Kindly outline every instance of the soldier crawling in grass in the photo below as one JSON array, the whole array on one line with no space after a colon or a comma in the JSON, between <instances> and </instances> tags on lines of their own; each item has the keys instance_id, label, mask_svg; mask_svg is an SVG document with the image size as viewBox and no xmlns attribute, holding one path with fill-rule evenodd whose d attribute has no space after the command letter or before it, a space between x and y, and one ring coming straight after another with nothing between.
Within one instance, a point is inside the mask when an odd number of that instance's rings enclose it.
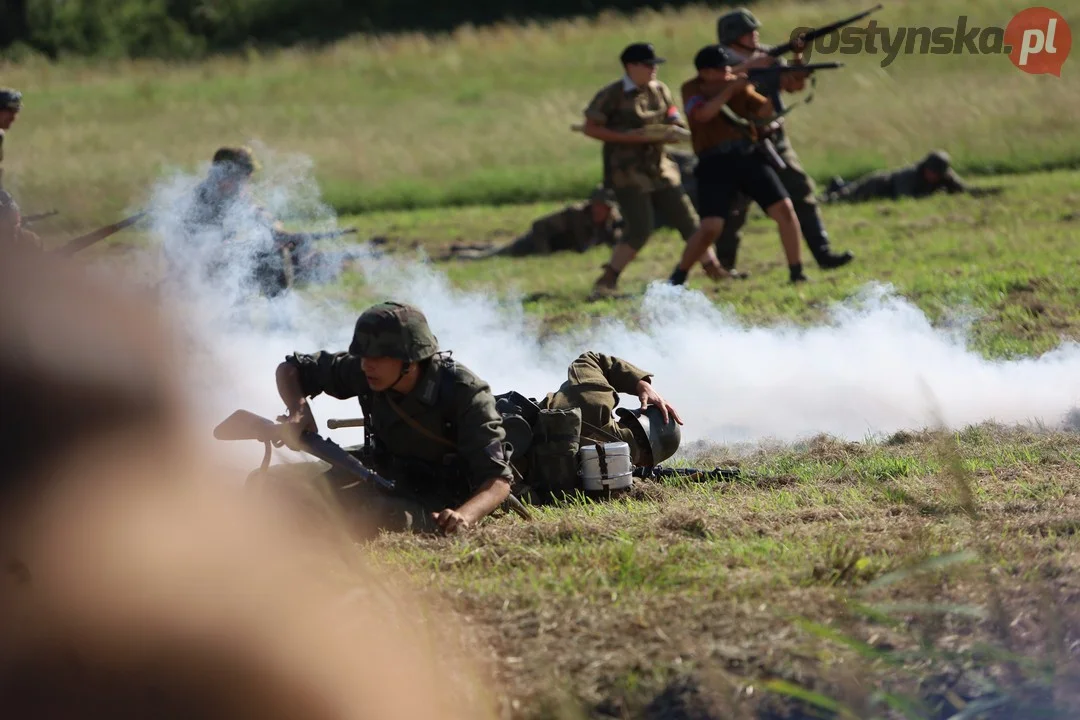
<instances>
[{"instance_id":1,"label":"soldier crawling in grass","mask_svg":"<svg viewBox=\"0 0 1080 720\"><path fill-rule=\"evenodd\" d=\"M996 194L998 188L974 188L965 183L952 168L949 155L945 151L937 150L930 153L918 163L892 171L883 170L871 173L848 183L839 177L833 177L822 200L829 203L842 202L860 202L877 199L924 198L942 190L949 194L968 193L976 196Z\"/></svg>"},{"instance_id":2,"label":"soldier crawling in grass","mask_svg":"<svg viewBox=\"0 0 1080 720\"><path fill-rule=\"evenodd\" d=\"M529 231L508 244L497 248L468 245L455 245L451 247L450 259L476 260L497 257L520 257L549 254L566 251L584 252L598 245L614 246L620 238L623 222L612 191L599 186L594 189L588 201L571 205L536 220Z\"/></svg>"},{"instance_id":3,"label":"soldier crawling in grass","mask_svg":"<svg viewBox=\"0 0 1080 720\"><path fill-rule=\"evenodd\" d=\"M664 152L665 143L680 141L686 128L670 90L665 84L656 79L657 67L664 62L649 43L634 43L625 48L620 57L625 72L621 79L602 88L592 99L585 111L584 134L603 142L604 185L614 190L625 223L622 237L615 247L602 275L594 284L592 298L615 294L619 276L645 245L653 231L655 223L654 212L659 209L686 242L698 232L698 215L682 187L678 167ZM706 273L715 280L726 277L711 248L701 261ZM671 133L652 134L644 132L645 128L671 126Z\"/></svg>"},{"instance_id":4,"label":"soldier crawling in grass","mask_svg":"<svg viewBox=\"0 0 1080 720\"><path fill-rule=\"evenodd\" d=\"M652 466L670 457L678 449L680 417L651 385L651 374L617 358L586 352L570 366L567 383L536 404L513 392L495 398L486 382L441 351L423 313L413 306L389 302L368 308L358 319L349 349L343 352L294 353L277 367L277 387L289 413L281 420L295 432L318 430L308 399L323 393L341 399L357 398L364 416L364 446L348 449L365 465L395 483L393 491L329 473L326 479L360 532L373 530L453 533L470 528L508 501L514 481L535 500L581 488L575 457L582 442L625 442L633 462ZM637 395L642 406L637 410L617 409L619 392Z\"/></svg>"}]
</instances>

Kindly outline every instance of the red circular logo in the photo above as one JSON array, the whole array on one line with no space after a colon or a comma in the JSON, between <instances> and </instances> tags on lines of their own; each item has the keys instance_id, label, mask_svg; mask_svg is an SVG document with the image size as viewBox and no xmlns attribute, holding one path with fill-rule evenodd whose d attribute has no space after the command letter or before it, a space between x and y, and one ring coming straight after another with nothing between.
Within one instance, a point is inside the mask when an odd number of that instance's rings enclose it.
<instances>
[{"instance_id":1,"label":"red circular logo","mask_svg":"<svg viewBox=\"0 0 1080 720\"><path fill-rule=\"evenodd\" d=\"M1060 78L1061 68L1068 56L1071 46L1071 31L1065 20L1059 13L1044 7L1031 7L1020 12L1012 18L1005 30L1004 39L1006 45L1011 46L1009 57L1012 63L1025 72L1031 74L1052 74Z\"/></svg>"}]
</instances>

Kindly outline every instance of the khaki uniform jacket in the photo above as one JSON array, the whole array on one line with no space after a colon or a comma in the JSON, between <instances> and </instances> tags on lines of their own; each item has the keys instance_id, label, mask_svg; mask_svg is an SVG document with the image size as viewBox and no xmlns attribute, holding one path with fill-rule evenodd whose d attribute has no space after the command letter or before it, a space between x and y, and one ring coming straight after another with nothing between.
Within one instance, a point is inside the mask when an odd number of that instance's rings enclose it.
<instances>
[{"instance_id":1,"label":"khaki uniform jacket","mask_svg":"<svg viewBox=\"0 0 1080 720\"><path fill-rule=\"evenodd\" d=\"M395 475L396 469L417 462L437 467L443 466L448 454L455 454L465 470L467 484L474 490L491 478L502 478L512 483L513 475L503 448L505 433L489 385L464 366L437 356L432 359L413 391L406 396L394 391L372 392L361 368L361 359L344 352L333 353L322 351L314 354L292 354L285 359L299 369L301 387L306 396L314 397L322 393L341 399L359 398L367 431L376 437L375 470L392 480L404 482L406 478ZM427 484L410 481L408 490L420 498L438 497L452 507L463 503L469 497L447 497L449 491L430 475ZM441 443L414 428L391 407L391 398L401 411L431 434L444 439Z\"/></svg>"},{"instance_id":2,"label":"khaki uniform jacket","mask_svg":"<svg viewBox=\"0 0 1080 720\"><path fill-rule=\"evenodd\" d=\"M596 94L585 110L585 117L615 131L630 131L650 125L669 124L685 127L671 92L662 82L654 81L644 88L628 87L629 83L624 78L605 87ZM664 151L664 145L660 143L635 144L621 143L603 143L604 186L614 189L632 188L647 192L680 186L680 176L677 167Z\"/></svg>"},{"instance_id":3,"label":"khaki uniform jacket","mask_svg":"<svg viewBox=\"0 0 1080 720\"><path fill-rule=\"evenodd\" d=\"M536 253L543 254L567 250L583 252L597 245L615 245L621 232L617 229L620 219L617 209L613 208L606 222L598 227L593 221L590 201L574 204L538 219L533 223L530 233Z\"/></svg>"},{"instance_id":4,"label":"khaki uniform jacket","mask_svg":"<svg viewBox=\"0 0 1080 720\"><path fill-rule=\"evenodd\" d=\"M548 394L539 405L543 409L564 410L579 408L583 421L581 434L583 439L602 443L620 440L630 445L632 462L639 465L642 458L638 443L631 430L620 426L614 412L620 401L619 393L635 395L638 382L643 379L651 379L652 374L622 359L590 350L578 357L568 368L568 378L556 392Z\"/></svg>"}]
</instances>

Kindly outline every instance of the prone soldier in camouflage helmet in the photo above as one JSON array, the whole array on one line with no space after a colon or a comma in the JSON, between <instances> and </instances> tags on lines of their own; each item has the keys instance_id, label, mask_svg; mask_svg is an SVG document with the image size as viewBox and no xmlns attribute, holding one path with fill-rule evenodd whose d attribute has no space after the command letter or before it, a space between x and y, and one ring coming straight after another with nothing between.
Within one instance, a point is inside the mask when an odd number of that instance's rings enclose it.
<instances>
[{"instance_id":1,"label":"prone soldier in camouflage helmet","mask_svg":"<svg viewBox=\"0 0 1080 720\"><path fill-rule=\"evenodd\" d=\"M303 234L286 232L282 223L274 219L266 209L256 204L250 193L250 181L259 166L252 150L246 147L223 147L214 152L209 174L195 189L183 221L184 229L191 248L208 237L229 242L242 233L266 234L270 242L253 252L255 282L264 295L274 298L290 287L310 250ZM208 273L211 278L219 276L225 271L226 262L216 248L209 248ZM189 258L175 259L177 263L186 262Z\"/></svg>"},{"instance_id":2,"label":"prone soldier in camouflage helmet","mask_svg":"<svg viewBox=\"0 0 1080 720\"><path fill-rule=\"evenodd\" d=\"M513 477L503 445L505 433L488 384L441 352L424 314L416 307L389 301L369 308L358 318L348 351L289 355L276 371L278 391L288 410L287 423L293 423L301 430L318 431L308 399L323 393L341 399L358 398L365 421L365 445L356 455L364 464L396 483L394 492L361 485L337 489L340 498L366 525L393 531L456 532L472 526L507 500Z\"/></svg>"},{"instance_id":3,"label":"prone soldier in camouflage helmet","mask_svg":"<svg viewBox=\"0 0 1080 720\"><path fill-rule=\"evenodd\" d=\"M530 231L508 244L498 248L454 245L451 249L451 256L458 259L474 260L495 257L521 257L533 255L547 255L555 252L568 251L584 252L597 245L614 246L620 237L623 223L611 191L599 186L591 194L589 201L574 204L535 220Z\"/></svg>"},{"instance_id":4,"label":"prone soldier in camouflage helmet","mask_svg":"<svg viewBox=\"0 0 1080 720\"><path fill-rule=\"evenodd\" d=\"M4 153L3 148L6 131L12 126L22 108L22 96L19 91L9 88L0 88L0 189L3 189L3 172L2 165Z\"/></svg>"},{"instance_id":5,"label":"prone soldier in camouflage helmet","mask_svg":"<svg viewBox=\"0 0 1080 720\"><path fill-rule=\"evenodd\" d=\"M943 189L950 194L967 192L978 195L986 193L987 189L969 187L951 168L949 154L939 150L930 153L918 163L894 171L877 171L850 182L845 182L839 177L832 179L822 202L858 202L875 199L923 198Z\"/></svg>"},{"instance_id":6,"label":"prone soldier in camouflage helmet","mask_svg":"<svg viewBox=\"0 0 1080 720\"><path fill-rule=\"evenodd\" d=\"M41 250L41 243L37 235L22 227L21 213L18 205L9 192L0 189L0 247L7 251L14 249L19 250L27 249L36 250Z\"/></svg>"},{"instance_id":7,"label":"prone soldier in camouflage helmet","mask_svg":"<svg viewBox=\"0 0 1080 720\"><path fill-rule=\"evenodd\" d=\"M779 177L792 201L806 243L820 268L828 270L847 265L854 257L850 251L836 253L832 251L817 202L815 184L803 168L784 131L781 118L781 128L771 137L786 167L778 171ZM749 61L749 67L766 67L784 61L767 56L768 47L759 44L760 22L748 9L740 8L722 15L717 21L718 42L740 61ZM736 201L723 232L716 242L716 253L721 264L728 269L735 267L738 248L741 241L739 233L747 218L751 199L741 194ZM782 92L797 92L805 88L805 75L798 72L772 75L755 84L757 91L771 100L775 111L781 115L785 110ZM794 65L803 64L801 48L796 46Z\"/></svg>"},{"instance_id":8,"label":"prone soldier in camouflage helmet","mask_svg":"<svg viewBox=\"0 0 1080 720\"><path fill-rule=\"evenodd\" d=\"M592 297L614 294L620 274L643 247L654 230L654 210L659 208L687 242L698 231L699 217L681 185L678 167L664 152L664 143L680 141L679 134L656 136L642 132L645 127L668 125L685 131L685 127L670 89L656 78L657 66L666 60L657 56L652 44L634 43L625 48L620 57L624 70L623 78L598 91L585 110L584 134L603 142L604 185L614 190L624 221L623 234L601 276L594 284ZM701 262L709 276L715 278L726 277L711 248Z\"/></svg>"}]
</instances>

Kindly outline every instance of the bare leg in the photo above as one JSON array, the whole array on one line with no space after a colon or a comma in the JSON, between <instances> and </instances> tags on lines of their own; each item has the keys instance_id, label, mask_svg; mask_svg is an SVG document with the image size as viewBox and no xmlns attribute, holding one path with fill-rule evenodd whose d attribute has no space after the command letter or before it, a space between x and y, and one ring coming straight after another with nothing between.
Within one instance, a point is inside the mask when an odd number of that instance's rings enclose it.
<instances>
[{"instance_id":1,"label":"bare leg","mask_svg":"<svg viewBox=\"0 0 1080 720\"><path fill-rule=\"evenodd\" d=\"M791 282L798 282L806 279L802 272L801 255L801 234L799 222L790 199L785 199L772 204L765 212L777 223L783 248L789 267Z\"/></svg>"},{"instance_id":2,"label":"bare leg","mask_svg":"<svg viewBox=\"0 0 1080 720\"><path fill-rule=\"evenodd\" d=\"M697 231L687 240L686 247L678 265L670 279L671 284L683 284L689 271L695 263L710 251L714 242L722 232L724 224L724 219L717 217L707 217L702 219L701 223Z\"/></svg>"}]
</instances>

